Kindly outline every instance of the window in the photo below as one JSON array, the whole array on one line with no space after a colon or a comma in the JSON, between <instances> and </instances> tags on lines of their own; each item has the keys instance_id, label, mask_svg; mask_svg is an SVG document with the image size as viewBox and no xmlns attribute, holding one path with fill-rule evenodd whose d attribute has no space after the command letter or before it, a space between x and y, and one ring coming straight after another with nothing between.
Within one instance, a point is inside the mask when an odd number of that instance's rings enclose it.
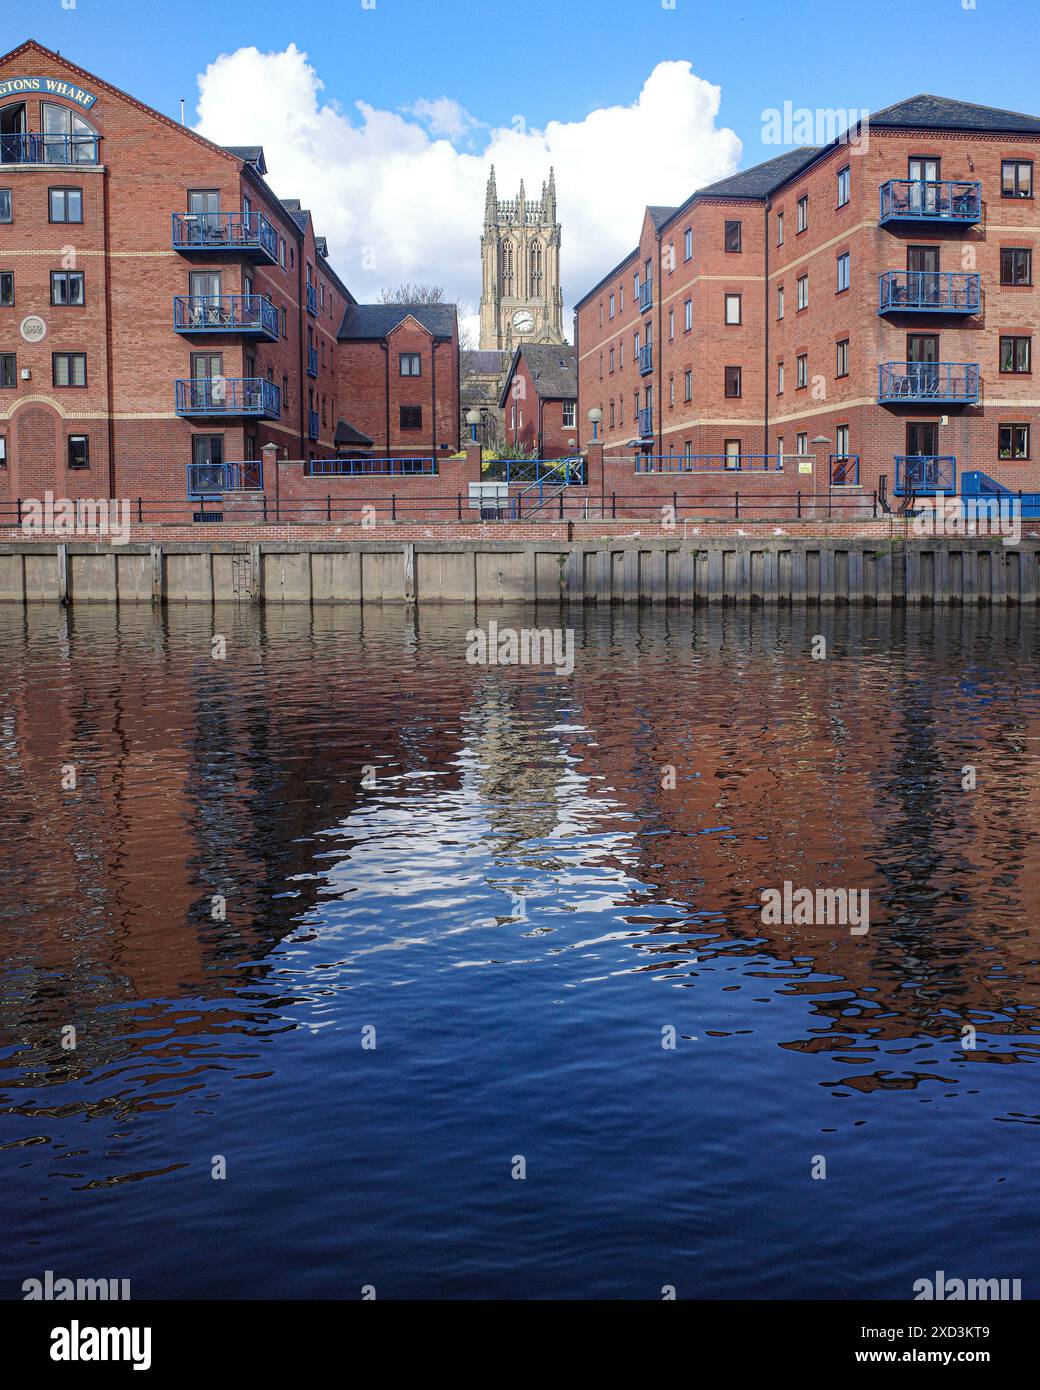
<instances>
[{"instance_id":1,"label":"window","mask_svg":"<svg viewBox=\"0 0 1040 1390\"><path fill-rule=\"evenodd\" d=\"M7 441L5 435L0 434L0 469L6 469L7 465Z\"/></svg>"},{"instance_id":2,"label":"window","mask_svg":"<svg viewBox=\"0 0 1040 1390\"><path fill-rule=\"evenodd\" d=\"M616 420L616 409L614 399L611 399L609 403L609 426L612 430L615 426Z\"/></svg>"},{"instance_id":3,"label":"window","mask_svg":"<svg viewBox=\"0 0 1040 1390\"><path fill-rule=\"evenodd\" d=\"M1005 285L1028 285L1032 284L1031 267L1031 248L1005 248L1000 250L1000 284Z\"/></svg>"},{"instance_id":4,"label":"window","mask_svg":"<svg viewBox=\"0 0 1040 1390\"><path fill-rule=\"evenodd\" d=\"M800 432L796 434L796 454L805 457L808 453L808 432Z\"/></svg>"},{"instance_id":5,"label":"window","mask_svg":"<svg viewBox=\"0 0 1040 1390\"><path fill-rule=\"evenodd\" d=\"M7 307L13 306L14 302L14 277L13 272L5 271L0 273L0 306Z\"/></svg>"},{"instance_id":6,"label":"window","mask_svg":"<svg viewBox=\"0 0 1040 1390\"><path fill-rule=\"evenodd\" d=\"M724 371L725 388L724 393L727 398L736 398L741 396L741 366L725 366Z\"/></svg>"},{"instance_id":7,"label":"window","mask_svg":"<svg viewBox=\"0 0 1040 1390\"><path fill-rule=\"evenodd\" d=\"M283 238L279 237L279 261L281 268L285 269L286 265L286 244Z\"/></svg>"},{"instance_id":8,"label":"window","mask_svg":"<svg viewBox=\"0 0 1040 1390\"><path fill-rule=\"evenodd\" d=\"M0 388L13 389L16 385L16 355L12 353L0 353Z\"/></svg>"},{"instance_id":9,"label":"window","mask_svg":"<svg viewBox=\"0 0 1040 1390\"><path fill-rule=\"evenodd\" d=\"M784 452L784 436L776 436L776 455L778 463L782 468L782 464Z\"/></svg>"},{"instance_id":10,"label":"window","mask_svg":"<svg viewBox=\"0 0 1040 1390\"><path fill-rule=\"evenodd\" d=\"M843 377L848 375L849 367L849 339L837 341L836 348L836 376Z\"/></svg>"},{"instance_id":11,"label":"window","mask_svg":"<svg viewBox=\"0 0 1040 1390\"><path fill-rule=\"evenodd\" d=\"M669 309L668 334L670 340L674 338L674 309Z\"/></svg>"},{"instance_id":12,"label":"window","mask_svg":"<svg viewBox=\"0 0 1040 1390\"><path fill-rule=\"evenodd\" d=\"M809 199L807 193L797 200L797 233L802 233L808 228L808 211Z\"/></svg>"},{"instance_id":13,"label":"window","mask_svg":"<svg viewBox=\"0 0 1040 1390\"><path fill-rule=\"evenodd\" d=\"M10 189L0 189L0 223L10 223L13 219L12 197Z\"/></svg>"},{"instance_id":14,"label":"window","mask_svg":"<svg viewBox=\"0 0 1040 1390\"><path fill-rule=\"evenodd\" d=\"M81 435L71 435L68 439L68 468L73 469L84 469L89 467L89 440L87 436Z\"/></svg>"},{"instance_id":15,"label":"window","mask_svg":"<svg viewBox=\"0 0 1040 1390\"><path fill-rule=\"evenodd\" d=\"M797 294L797 310L803 310L808 307L808 274L799 277L796 284Z\"/></svg>"},{"instance_id":16,"label":"window","mask_svg":"<svg viewBox=\"0 0 1040 1390\"><path fill-rule=\"evenodd\" d=\"M282 338L287 338L287 306L281 306L280 311L280 328Z\"/></svg>"},{"instance_id":17,"label":"window","mask_svg":"<svg viewBox=\"0 0 1040 1390\"><path fill-rule=\"evenodd\" d=\"M739 469L740 465L741 447L741 441L738 439L728 439L724 441L725 463L726 469Z\"/></svg>"},{"instance_id":18,"label":"window","mask_svg":"<svg viewBox=\"0 0 1040 1390\"><path fill-rule=\"evenodd\" d=\"M294 248L290 243L289 250L289 266L290 270L295 269L295 253Z\"/></svg>"},{"instance_id":19,"label":"window","mask_svg":"<svg viewBox=\"0 0 1040 1390\"><path fill-rule=\"evenodd\" d=\"M1029 447L1029 424L1006 424L998 426L998 454L1001 459L1024 460L1030 458Z\"/></svg>"},{"instance_id":20,"label":"window","mask_svg":"<svg viewBox=\"0 0 1040 1390\"><path fill-rule=\"evenodd\" d=\"M684 235L684 259L689 260L692 256L692 229L686 228Z\"/></svg>"},{"instance_id":21,"label":"window","mask_svg":"<svg viewBox=\"0 0 1040 1390\"><path fill-rule=\"evenodd\" d=\"M777 362L777 385L776 390L778 395L784 393L784 363L782 360Z\"/></svg>"},{"instance_id":22,"label":"window","mask_svg":"<svg viewBox=\"0 0 1040 1390\"><path fill-rule=\"evenodd\" d=\"M562 409L562 424L564 429L571 429L575 428L576 418L576 402L572 401L564 401Z\"/></svg>"},{"instance_id":23,"label":"window","mask_svg":"<svg viewBox=\"0 0 1040 1390\"><path fill-rule=\"evenodd\" d=\"M837 285L836 292L839 293L849 289L850 283L850 253L842 253L837 258Z\"/></svg>"},{"instance_id":24,"label":"window","mask_svg":"<svg viewBox=\"0 0 1040 1390\"><path fill-rule=\"evenodd\" d=\"M784 318L784 287L781 285L777 287L777 319L780 320Z\"/></svg>"},{"instance_id":25,"label":"window","mask_svg":"<svg viewBox=\"0 0 1040 1390\"><path fill-rule=\"evenodd\" d=\"M796 358L796 388L801 389L806 388L808 384L808 361L807 354L799 354Z\"/></svg>"},{"instance_id":26,"label":"window","mask_svg":"<svg viewBox=\"0 0 1040 1390\"><path fill-rule=\"evenodd\" d=\"M742 248L741 241L742 223L738 220L727 220L725 224L724 239L724 248L726 252L740 253Z\"/></svg>"},{"instance_id":27,"label":"window","mask_svg":"<svg viewBox=\"0 0 1040 1390\"><path fill-rule=\"evenodd\" d=\"M608 369L610 373L613 373L615 369L615 350L613 347L609 349L608 360Z\"/></svg>"},{"instance_id":28,"label":"window","mask_svg":"<svg viewBox=\"0 0 1040 1390\"><path fill-rule=\"evenodd\" d=\"M417 353L400 353L399 358L399 374L403 377L417 377L421 375L421 355Z\"/></svg>"},{"instance_id":29,"label":"window","mask_svg":"<svg viewBox=\"0 0 1040 1390\"><path fill-rule=\"evenodd\" d=\"M49 220L53 223L83 223L82 192L80 188L59 188L49 189Z\"/></svg>"},{"instance_id":30,"label":"window","mask_svg":"<svg viewBox=\"0 0 1040 1390\"><path fill-rule=\"evenodd\" d=\"M622 337L619 343L619 367L624 368L624 341Z\"/></svg>"},{"instance_id":31,"label":"window","mask_svg":"<svg viewBox=\"0 0 1040 1390\"><path fill-rule=\"evenodd\" d=\"M692 400L692 369L687 369L684 374L684 398L687 402Z\"/></svg>"},{"instance_id":32,"label":"window","mask_svg":"<svg viewBox=\"0 0 1040 1390\"><path fill-rule=\"evenodd\" d=\"M692 331L692 299L687 299L684 303L684 331Z\"/></svg>"},{"instance_id":33,"label":"window","mask_svg":"<svg viewBox=\"0 0 1040 1390\"><path fill-rule=\"evenodd\" d=\"M1001 187L1002 197L1011 198L1032 198L1032 183L1033 163L1026 161L1004 160L1001 167Z\"/></svg>"},{"instance_id":34,"label":"window","mask_svg":"<svg viewBox=\"0 0 1040 1390\"><path fill-rule=\"evenodd\" d=\"M87 386L86 371L86 353L53 353L52 358L52 378L54 387L83 387Z\"/></svg>"},{"instance_id":35,"label":"window","mask_svg":"<svg viewBox=\"0 0 1040 1390\"><path fill-rule=\"evenodd\" d=\"M609 298L609 318L612 319L615 317L615 296L612 291Z\"/></svg>"},{"instance_id":36,"label":"window","mask_svg":"<svg viewBox=\"0 0 1040 1390\"><path fill-rule=\"evenodd\" d=\"M837 206L840 207L848 203L850 198L850 167L846 166L837 173Z\"/></svg>"},{"instance_id":37,"label":"window","mask_svg":"<svg viewBox=\"0 0 1040 1390\"><path fill-rule=\"evenodd\" d=\"M407 406L401 405L400 410L400 426L401 430L422 429L422 406Z\"/></svg>"},{"instance_id":38,"label":"window","mask_svg":"<svg viewBox=\"0 0 1040 1390\"><path fill-rule=\"evenodd\" d=\"M51 305L83 305L85 301L84 271L56 271L51 273Z\"/></svg>"},{"instance_id":39,"label":"window","mask_svg":"<svg viewBox=\"0 0 1040 1390\"><path fill-rule=\"evenodd\" d=\"M777 246L782 246L784 243L784 212L780 211L777 215Z\"/></svg>"},{"instance_id":40,"label":"window","mask_svg":"<svg viewBox=\"0 0 1040 1390\"><path fill-rule=\"evenodd\" d=\"M1000 373L1029 373L1031 369L1031 338L1027 336L1001 336L999 349Z\"/></svg>"},{"instance_id":41,"label":"window","mask_svg":"<svg viewBox=\"0 0 1040 1390\"><path fill-rule=\"evenodd\" d=\"M624 311L624 290L623 285L619 285L619 295L618 312L620 313Z\"/></svg>"},{"instance_id":42,"label":"window","mask_svg":"<svg viewBox=\"0 0 1040 1390\"><path fill-rule=\"evenodd\" d=\"M728 325L738 325L742 322L741 315L741 294L725 294L725 323Z\"/></svg>"},{"instance_id":43,"label":"window","mask_svg":"<svg viewBox=\"0 0 1040 1390\"><path fill-rule=\"evenodd\" d=\"M675 400L675 385L673 376L669 376L669 406L674 408Z\"/></svg>"},{"instance_id":44,"label":"window","mask_svg":"<svg viewBox=\"0 0 1040 1390\"><path fill-rule=\"evenodd\" d=\"M846 458L849 454L849 426L846 424L836 426L835 435L835 452L839 458Z\"/></svg>"}]
</instances>

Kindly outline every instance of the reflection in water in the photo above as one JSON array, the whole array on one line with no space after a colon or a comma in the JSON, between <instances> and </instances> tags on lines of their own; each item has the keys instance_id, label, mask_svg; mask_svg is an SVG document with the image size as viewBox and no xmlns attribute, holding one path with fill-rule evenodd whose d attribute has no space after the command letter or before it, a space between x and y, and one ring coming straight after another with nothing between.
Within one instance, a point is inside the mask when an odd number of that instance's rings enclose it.
<instances>
[{"instance_id":1,"label":"reflection in water","mask_svg":"<svg viewBox=\"0 0 1040 1390\"><path fill-rule=\"evenodd\" d=\"M576 670L467 666L464 610L0 610L4 871L0 885L0 1153L6 1201L0 1297L39 1273L130 1278L134 1296L329 1296L478 1295L658 1297L667 1282L682 1296L911 1297L913 1281L940 1267L963 1277L1021 1277L1026 1298L1040 1292L1032 1178L1039 1108L1030 1068L1038 1059L1037 622L1030 611L574 611ZM761 924L760 891L784 883L870 889L871 931ZM516 627L553 624L554 614L495 609ZM227 661L210 658L212 633L228 636ZM809 658L814 634L828 636L828 659ZM513 1155L526 1156L527 1181L511 1180ZM814 1154L827 1157L827 1181L811 1179Z\"/></svg>"}]
</instances>

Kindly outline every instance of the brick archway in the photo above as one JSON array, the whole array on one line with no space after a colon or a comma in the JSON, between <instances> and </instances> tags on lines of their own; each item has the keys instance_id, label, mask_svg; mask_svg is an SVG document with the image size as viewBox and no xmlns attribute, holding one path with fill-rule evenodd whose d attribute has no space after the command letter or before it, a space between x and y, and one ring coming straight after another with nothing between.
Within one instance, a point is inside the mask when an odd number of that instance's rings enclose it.
<instances>
[{"instance_id":1,"label":"brick archway","mask_svg":"<svg viewBox=\"0 0 1040 1390\"><path fill-rule=\"evenodd\" d=\"M59 455L59 444L63 437L62 422L54 409L41 403L33 403L22 407L15 412L12 420L14 439L13 457L9 464L12 490L16 496L42 498L48 489L60 496L64 490L61 481L64 473Z\"/></svg>"}]
</instances>

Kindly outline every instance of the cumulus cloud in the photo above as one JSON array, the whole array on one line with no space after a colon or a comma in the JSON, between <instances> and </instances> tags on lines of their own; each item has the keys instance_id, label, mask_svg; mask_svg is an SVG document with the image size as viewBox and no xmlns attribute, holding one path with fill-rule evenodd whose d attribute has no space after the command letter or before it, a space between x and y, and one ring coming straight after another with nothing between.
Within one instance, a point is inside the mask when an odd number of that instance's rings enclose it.
<instances>
[{"instance_id":1,"label":"cumulus cloud","mask_svg":"<svg viewBox=\"0 0 1040 1390\"><path fill-rule=\"evenodd\" d=\"M357 100L350 110L324 95L325 85L306 54L291 44L284 51L265 53L250 47L219 57L198 77L197 132L221 144L263 144L272 188L280 197L298 197L313 213L317 231L328 238L331 262L358 299L374 298L381 287L404 281L437 282L476 311L480 293L480 243L488 169L494 162L500 197L513 196L522 177L529 193L538 194L552 164L555 168L563 239L561 257L568 332L571 305L636 243L645 204L677 204L699 186L736 171L742 147L734 132L717 124L721 89L696 75L687 60L657 63L630 104L596 108L579 120L551 122L536 130L517 115L508 127L489 126L450 97L417 97L396 113Z\"/></svg>"}]
</instances>

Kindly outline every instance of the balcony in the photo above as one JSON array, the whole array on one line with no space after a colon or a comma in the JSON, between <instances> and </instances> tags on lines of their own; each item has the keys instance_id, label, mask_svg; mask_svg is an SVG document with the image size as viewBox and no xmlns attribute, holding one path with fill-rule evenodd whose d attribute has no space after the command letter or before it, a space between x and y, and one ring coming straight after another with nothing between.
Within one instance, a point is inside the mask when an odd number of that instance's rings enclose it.
<instances>
[{"instance_id":1,"label":"balcony","mask_svg":"<svg viewBox=\"0 0 1040 1390\"><path fill-rule=\"evenodd\" d=\"M891 404L924 402L938 404L971 404L977 402L979 394L979 365L974 363L928 362L888 362L879 365L879 403Z\"/></svg>"},{"instance_id":2,"label":"balcony","mask_svg":"<svg viewBox=\"0 0 1040 1390\"><path fill-rule=\"evenodd\" d=\"M95 135L20 133L2 133L0 137L0 165L63 166L82 166L97 165L99 161L99 137Z\"/></svg>"},{"instance_id":3,"label":"balcony","mask_svg":"<svg viewBox=\"0 0 1040 1390\"><path fill-rule=\"evenodd\" d=\"M909 456L895 456L894 491L895 495L922 494L952 494L956 492L956 456L913 455Z\"/></svg>"},{"instance_id":4,"label":"balcony","mask_svg":"<svg viewBox=\"0 0 1040 1390\"><path fill-rule=\"evenodd\" d=\"M306 287L306 309L309 314L316 316L318 312L318 294L316 286L308 283Z\"/></svg>"},{"instance_id":5,"label":"balcony","mask_svg":"<svg viewBox=\"0 0 1040 1390\"><path fill-rule=\"evenodd\" d=\"M218 377L175 381L176 415L183 417L248 417L264 419L278 419L281 414L281 389L262 378L235 379Z\"/></svg>"},{"instance_id":6,"label":"balcony","mask_svg":"<svg viewBox=\"0 0 1040 1390\"><path fill-rule=\"evenodd\" d=\"M898 312L919 312L973 315L979 311L981 302L981 278L978 273L956 272L932 272L886 271L879 276L879 314Z\"/></svg>"},{"instance_id":7,"label":"balcony","mask_svg":"<svg viewBox=\"0 0 1040 1390\"><path fill-rule=\"evenodd\" d=\"M188 335L217 333L222 334L238 334L275 341L279 335L279 318L275 306L262 296L222 295L218 296L176 296L173 302L175 331Z\"/></svg>"},{"instance_id":8,"label":"balcony","mask_svg":"<svg viewBox=\"0 0 1040 1390\"><path fill-rule=\"evenodd\" d=\"M653 349L652 344L647 344L638 350L639 369L640 375L646 375L652 372L653 368Z\"/></svg>"},{"instance_id":9,"label":"balcony","mask_svg":"<svg viewBox=\"0 0 1040 1390\"><path fill-rule=\"evenodd\" d=\"M981 183L976 181L889 180L880 187L880 225L884 226L892 222L941 223L956 225L968 225L978 223L981 218Z\"/></svg>"},{"instance_id":10,"label":"balcony","mask_svg":"<svg viewBox=\"0 0 1040 1390\"><path fill-rule=\"evenodd\" d=\"M311 440L317 440L319 436L320 419L317 411L310 409L308 411L308 438Z\"/></svg>"},{"instance_id":11,"label":"balcony","mask_svg":"<svg viewBox=\"0 0 1040 1390\"><path fill-rule=\"evenodd\" d=\"M649 438L653 436L653 414L652 407L648 407L638 410L637 415L638 432L640 438Z\"/></svg>"},{"instance_id":12,"label":"balcony","mask_svg":"<svg viewBox=\"0 0 1040 1390\"><path fill-rule=\"evenodd\" d=\"M318 352L316 348L312 347L308 347L307 352L307 372L310 377L318 377Z\"/></svg>"},{"instance_id":13,"label":"balcony","mask_svg":"<svg viewBox=\"0 0 1040 1390\"><path fill-rule=\"evenodd\" d=\"M263 486L262 461L194 463L187 465L187 494L189 499L242 491L261 491Z\"/></svg>"},{"instance_id":14,"label":"balcony","mask_svg":"<svg viewBox=\"0 0 1040 1390\"><path fill-rule=\"evenodd\" d=\"M829 480L831 486L855 486L859 484L859 470L860 460L858 454L846 455L831 454L829 458Z\"/></svg>"},{"instance_id":15,"label":"balcony","mask_svg":"<svg viewBox=\"0 0 1040 1390\"><path fill-rule=\"evenodd\" d=\"M278 262L278 240L274 226L259 212L238 212L176 213L172 214L172 245L175 250L191 255L239 255L258 261Z\"/></svg>"},{"instance_id":16,"label":"balcony","mask_svg":"<svg viewBox=\"0 0 1040 1390\"><path fill-rule=\"evenodd\" d=\"M653 302L653 288L652 281L648 280L641 284L639 294L639 308L642 313L652 308Z\"/></svg>"}]
</instances>

